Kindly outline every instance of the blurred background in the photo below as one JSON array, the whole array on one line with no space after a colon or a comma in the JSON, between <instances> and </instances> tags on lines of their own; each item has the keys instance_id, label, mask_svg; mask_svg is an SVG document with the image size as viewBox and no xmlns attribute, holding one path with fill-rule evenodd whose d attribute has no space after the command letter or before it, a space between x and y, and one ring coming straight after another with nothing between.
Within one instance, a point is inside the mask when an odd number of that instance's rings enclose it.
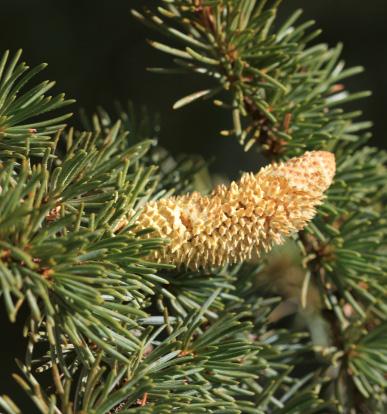
<instances>
[{"instance_id":1,"label":"blurred background","mask_svg":"<svg viewBox=\"0 0 387 414\"><path fill-rule=\"evenodd\" d=\"M174 153L198 153L208 158L216 156L216 160L211 166L212 171L233 176L240 170L254 169L255 159L245 154L231 138L220 137L218 132L229 124L228 114L214 108L211 103L197 103L177 111L171 109L172 104L180 97L203 87L203 81L199 78L177 77L163 77L146 72L145 67L169 65L171 59L147 45L146 38L158 38L158 34L153 33L133 19L129 13L131 7L140 8L144 5L155 4L154 0L66 0L58 1L46 0L1 0L0 19L0 51L24 48L24 59L32 66L46 61L49 65L41 77L57 81L56 92L66 92L67 96L78 100L72 109L76 112L81 107L91 114L98 104L110 110L116 100L124 103L130 98L137 106L146 105L150 111L159 113L161 120L161 144ZM340 41L345 45L343 56L348 66L363 65L367 72L345 83L354 91L369 89L373 91L373 97L355 104L364 111L364 118L374 122L372 143L386 149L385 131L387 96L387 0L373 0L366 2L359 0L285 0L281 12L286 18L293 9L301 8L305 11L302 19L314 19L323 32L319 40L333 46ZM10 378L10 373L16 370L14 360L15 356L22 358L24 346L19 326L9 324L0 306L0 320L2 331L0 362L0 393L18 394L18 388ZM33 409L29 408L24 412L33 413Z\"/></svg>"}]
</instances>

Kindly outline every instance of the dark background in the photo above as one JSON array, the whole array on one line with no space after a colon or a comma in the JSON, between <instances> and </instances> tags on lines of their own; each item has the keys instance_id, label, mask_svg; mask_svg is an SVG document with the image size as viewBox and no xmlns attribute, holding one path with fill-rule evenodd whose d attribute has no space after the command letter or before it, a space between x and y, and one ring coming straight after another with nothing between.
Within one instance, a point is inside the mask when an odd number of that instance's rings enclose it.
<instances>
[{"instance_id":1,"label":"dark background","mask_svg":"<svg viewBox=\"0 0 387 414\"><path fill-rule=\"evenodd\" d=\"M182 96L203 87L202 80L183 77L162 77L146 72L144 67L168 65L171 59L147 46L145 39L159 37L142 26L129 15L130 8L151 5L155 1L127 0L1 0L0 15L0 51L7 49L15 51L20 47L24 49L24 59L32 66L46 61L50 64L43 77L57 81L56 92L66 92L67 96L78 99L72 110L82 107L91 113L98 104L111 109L115 100L126 102L129 98L138 106L146 104L149 109L161 115L161 143L174 153L185 152L199 153L207 157L217 155L217 160L212 166L213 171L234 175L240 169L248 170L254 167L255 160L243 153L231 138L219 137L218 131L226 126L229 120L225 113L212 107L210 103L198 103L177 111L171 109L172 103ZM383 0L284 0L281 14L286 17L290 11L300 7L304 9L303 19L314 19L323 30L320 40L333 46L340 40L345 46L343 56L349 66L360 65L366 67L366 72L345 83L353 90L371 89L374 93L372 97L357 104L364 112L364 118L375 122L373 144L387 148L384 136L387 98L387 1ZM10 377L10 373L16 370L13 360L16 356L22 358L24 347L19 325L10 325L0 305L1 350L0 359L0 393L18 394L17 389ZM23 412L32 414L33 410L25 408Z\"/></svg>"}]
</instances>

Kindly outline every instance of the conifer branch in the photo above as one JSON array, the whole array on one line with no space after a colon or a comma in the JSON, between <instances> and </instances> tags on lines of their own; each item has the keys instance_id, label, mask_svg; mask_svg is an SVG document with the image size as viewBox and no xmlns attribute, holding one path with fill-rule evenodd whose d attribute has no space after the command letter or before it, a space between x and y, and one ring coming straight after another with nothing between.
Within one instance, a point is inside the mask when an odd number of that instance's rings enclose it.
<instances>
[{"instance_id":1,"label":"conifer branch","mask_svg":"<svg viewBox=\"0 0 387 414\"><path fill-rule=\"evenodd\" d=\"M384 367L380 367L371 384L367 379L366 365L362 365L363 372L356 370L345 371L354 355L351 351L359 339L355 330L363 329L366 336L382 325L385 318L384 296L386 292L384 255L385 247L384 223L385 219L385 154L372 148L362 148L369 138L369 122L357 121L360 111L345 113L341 107L348 102L368 96L368 92L349 94L342 82L348 77L361 72L361 68L345 69L340 57L342 45L330 50L324 45L309 46L309 42L318 35L319 31L309 32L310 22L295 26L301 12L296 12L276 30L273 25L279 3L263 1L207 1L174 0L162 2L164 6L142 12L134 11L134 16L168 37L168 43L150 42L156 49L174 56L175 69L156 69L156 73L197 74L213 78L214 87L180 99L175 108L202 98L209 98L223 90L228 94L228 101L214 100L215 105L231 111L233 128L223 134L236 136L246 150L255 144L270 158L287 158L298 154L305 149L325 149L335 153L338 164L338 174L325 203L320 207L316 218L300 235L299 247L305 256L304 263L309 280L317 284L323 304L331 313L329 332L325 333L330 344L337 347L341 370L331 378L336 384L336 397L340 402L342 411L350 410L357 404L383 405L384 384L380 381ZM322 312L319 303L307 305L316 308L311 314ZM307 298L308 284L304 284L302 295Z\"/></svg>"},{"instance_id":2,"label":"conifer branch","mask_svg":"<svg viewBox=\"0 0 387 414\"><path fill-rule=\"evenodd\" d=\"M335 141L353 141L357 139L356 133L368 128L370 124L359 122L351 124L359 116L358 112L344 114L341 108L345 103L369 96L368 91L352 94L347 92L342 82L347 78L361 72L361 67L346 69L340 57L342 45L330 49L324 44L309 46L310 42L320 34L319 30L309 31L313 21L295 25L301 14L298 10L276 30L273 25L280 2L249 0L222 0L214 2L185 0L161 1L163 6L153 9L146 9L143 14L135 10L131 11L135 17L165 35L174 46L152 41L151 45L160 51L174 56L175 72L183 75L191 73L211 78L214 82L213 88L197 92L181 99L175 104L177 108L202 98L212 98L223 90L229 95L226 101L214 100L215 106L222 107L231 112L233 125L232 129L221 131L225 135L235 135L246 151L257 143L271 157L299 155L306 150L325 148L330 149ZM171 69L156 68L157 73L171 74Z\"/></svg>"},{"instance_id":3,"label":"conifer branch","mask_svg":"<svg viewBox=\"0 0 387 414\"><path fill-rule=\"evenodd\" d=\"M46 150L52 145L50 137L65 127L64 121L72 115L68 114L52 117L46 117L47 113L64 107L74 102L74 100L69 100L62 94L53 97L45 94L54 86L54 82L45 81L26 91L25 88L31 79L45 68L47 64L41 64L31 70L24 62L18 63L22 53L20 49L11 59L8 51L4 52L0 59L0 137L1 141L0 152L1 159L12 158L25 159L30 156L43 157Z\"/></svg>"},{"instance_id":4,"label":"conifer branch","mask_svg":"<svg viewBox=\"0 0 387 414\"><path fill-rule=\"evenodd\" d=\"M346 69L340 59L341 47L309 46L319 31L310 31L311 22L296 24L301 13L297 12L278 28L274 25L280 1L252 0L162 0L156 11L133 12L136 17L168 37L168 43L151 41L152 46L174 57L174 68L155 70L165 74L192 73L213 78L213 86L178 100L177 108L201 99L216 98L213 104L230 111L233 125L224 135L235 135L246 150L253 146L270 159L282 159L286 163L268 166L256 175L246 174L239 184L218 188L208 197L197 194L183 195L196 189L198 172L206 165L200 158L174 157L157 144L159 124L144 110L139 118L131 105L112 116L100 107L92 117L82 116L85 132L63 128L66 116L46 114L71 102L61 96L46 96L53 83L42 83L26 91L25 85L44 65L31 70L6 53L0 60L0 295L11 322L25 303L31 312L23 331L28 338L26 357L14 378L42 413L62 414L149 413L233 413L308 414L385 412L386 403L386 227L386 153L365 145L369 123L356 121L360 112L344 112L342 105L369 93L349 94L342 82L362 69ZM258 241L265 248L300 229L277 256L249 258ZM6 395L0 398L0 408L10 414L23 412ZM235 234L212 238L213 232L234 219ZM219 252L219 246L231 239L242 242ZM44 388L40 378L49 371L52 386ZM245 221L249 210L257 219L254 229ZM293 313L298 324L285 323L281 316ZM333 182L333 158L326 151L335 154L337 173ZM189 234L182 242L177 236L181 228ZM283 258L283 251L292 256L293 264ZM316 151L294 160L307 150Z\"/></svg>"}]
</instances>

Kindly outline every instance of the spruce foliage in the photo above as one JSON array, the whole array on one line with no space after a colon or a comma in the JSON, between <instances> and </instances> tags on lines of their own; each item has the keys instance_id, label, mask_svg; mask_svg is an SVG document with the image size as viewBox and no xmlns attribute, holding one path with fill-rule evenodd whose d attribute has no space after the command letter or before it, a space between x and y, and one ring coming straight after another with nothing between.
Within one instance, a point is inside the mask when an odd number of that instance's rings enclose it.
<instances>
[{"instance_id":1,"label":"spruce foliage","mask_svg":"<svg viewBox=\"0 0 387 414\"><path fill-rule=\"evenodd\" d=\"M132 10L134 16L161 34L151 45L173 58L169 68L152 68L154 72L172 76L202 76L212 78L213 86L179 99L175 109L204 98L230 113L230 127L225 126L221 134L236 138L244 149L263 154L269 160L284 160L308 150L321 149L335 152L338 175L314 221L280 250L251 262L203 271L190 271L146 260L151 251L162 248L168 240L140 237L151 229L138 231L135 224L136 215L117 231L117 225L131 210L139 214L147 201L198 189L207 165L195 156L174 158L157 143L158 123L147 113L119 107L116 116L99 109L90 119L83 114L84 132L66 126L62 108L73 102L61 96L46 96L53 83L47 82L27 87L44 65L31 69L19 61L21 52L0 54L0 292L3 310L14 323L21 307L28 306L30 315L25 324L26 355L13 379L28 393L40 413L60 414L85 413L241 413L270 414L383 413L386 408L387 339L386 304L387 268L386 153L368 145L370 123L362 121L359 111L347 111L344 104L369 96L369 92L349 93L341 81L360 72L362 68L346 68L340 57L341 45L332 49L315 41L320 31L312 29L312 22L300 22L299 10L280 25L276 18L280 0L159 0L152 10ZM0 407L8 414L22 413L9 396L1 396ZM283 316L293 312L292 322Z\"/></svg>"}]
</instances>

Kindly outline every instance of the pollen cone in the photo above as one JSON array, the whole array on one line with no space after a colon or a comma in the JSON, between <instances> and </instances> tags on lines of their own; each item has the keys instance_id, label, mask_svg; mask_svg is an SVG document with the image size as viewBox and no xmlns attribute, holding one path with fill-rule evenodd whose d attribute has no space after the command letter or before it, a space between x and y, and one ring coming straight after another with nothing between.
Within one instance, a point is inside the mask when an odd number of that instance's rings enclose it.
<instances>
[{"instance_id":1,"label":"pollen cone","mask_svg":"<svg viewBox=\"0 0 387 414\"><path fill-rule=\"evenodd\" d=\"M325 151L313 151L279 164L273 164L261 169L257 174L247 173L242 176L239 182L233 182L227 187L223 185L216 187L208 197L195 192L187 195L167 198L147 203L137 222L138 228L151 228L155 230L146 237L161 237L169 239L170 243L163 250L155 251L149 259L195 270L201 268L207 269L214 266L220 266L248 260L257 255L262 250L268 251L274 244L280 244L285 238L304 228L316 213L316 207L322 203L324 193L331 184L335 173L335 159L333 154Z\"/></svg>"}]
</instances>

